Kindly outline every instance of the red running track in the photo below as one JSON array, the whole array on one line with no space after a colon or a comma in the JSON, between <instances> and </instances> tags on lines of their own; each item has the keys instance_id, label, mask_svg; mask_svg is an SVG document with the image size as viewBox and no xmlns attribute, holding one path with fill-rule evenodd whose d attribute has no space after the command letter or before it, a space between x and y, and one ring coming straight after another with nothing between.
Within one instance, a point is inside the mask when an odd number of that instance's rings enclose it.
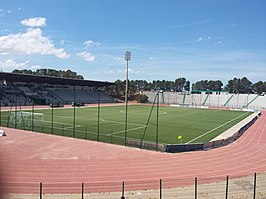
<instances>
[{"instance_id":1,"label":"red running track","mask_svg":"<svg viewBox=\"0 0 266 199\"><path fill-rule=\"evenodd\" d=\"M7 137L0 137L0 186L4 192L13 193L38 193L39 182L43 183L44 191L51 193L69 193L80 192L80 187L82 181L90 192L109 191L119 191L121 186L121 182L125 180L126 190L151 189L157 189L159 185L158 182L162 177L164 187L172 187L193 184L194 177L198 177L200 183L224 180L225 176L235 177L248 175L257 172L266 172L266 111L262 111L261 117L235 142L227 146L208 151L201 151L173 154L155 152L102 143L43 134L26 131L3 128L7 133Z\"/></svg>"}]
</instances>

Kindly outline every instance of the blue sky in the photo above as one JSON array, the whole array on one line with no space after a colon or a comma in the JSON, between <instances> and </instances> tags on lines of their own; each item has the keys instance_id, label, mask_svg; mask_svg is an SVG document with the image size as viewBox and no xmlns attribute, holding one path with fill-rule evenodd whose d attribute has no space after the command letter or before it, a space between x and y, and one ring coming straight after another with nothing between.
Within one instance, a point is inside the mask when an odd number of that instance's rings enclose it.
<instances>
[{"instance_id":1,"label":"blue sky","mask_svg":"<svg viewBox=\"0 0 266 199\"><path fill-rule=\"evenodd\" d=\"M144 79L148 81L157 80L174 80L179 77L185 77L192 82L203 80L221 80L226 84L227 80L237 77L241 78L245 76L253 82L266 81L266 0L225 0L221 1L211 0L77 0L73 1L59 0L28 0L24 1L18 0L0 0L0 69L8 73L14 69L26 69L51 68L64 70L69 69L76 71L87 79L109 81L114 81L118 79L125 79L125 71L126 63L123 56L126 51L131 51L132 57L129 63L129 79Z\"/></svg>"}]
</instances>

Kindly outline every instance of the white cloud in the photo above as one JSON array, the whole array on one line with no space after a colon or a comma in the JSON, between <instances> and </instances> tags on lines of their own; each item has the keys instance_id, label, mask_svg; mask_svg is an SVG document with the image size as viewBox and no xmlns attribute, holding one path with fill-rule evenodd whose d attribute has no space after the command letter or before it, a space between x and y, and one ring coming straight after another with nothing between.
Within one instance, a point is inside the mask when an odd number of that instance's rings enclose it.
<instances>
[{"instance_id":1,"label":"white cloud","mask_svg":"<svg viewBox=\"0 0 266 199\"><path fill-rule=\"evenodd\" d=\"M212 21L208 19L204 20L195 22L189 22L187 23L174 25L166 27L166 29L171 29L180 28L192 26L197 26L211 23Z\"/></svg>"},{"instance_id":2,"label":"white cloud","mask_svg":"<svg viewBox=\"0 0 266 199\"><path fill-rule=\"evenodd\" d=\"M130 68L128 68L128 73L131 74L138 74L142 71L139 70L137 70ZM117 69L119 70L116 72L121 73L126 73L126 70Z\"/></svg>"},{"instance_id":3,"label":"white cloud","mask_svg":"<svg viewBox=\"0 0 266 199\"><path fill-rule=\"evenodd\" d=\"M27 69L25 68L38 69L42 67L39 65L31 66L29 65L30 61L28 60L24 62L18 63L12 60L12 59L8 59L4 61L0 61L0 69L6 70L10 71L16 69Z\"/></svg>"},{"instance_id":4,"label":"white cloud","mask_svg":"<svg viewBox=\"0 0 266 199\"><path fill-rule=\"evenodd\" d=\"M94 56L88 52L86 51L79 53L76 54L81 57L85 60L91 62L95 60L95 56Z\"/></svg>"},{"instance_id":5,"label":"white cloud","mask_svg":"<svg viewBox=\"0 0 266 199\"><path fill-rule=\"evenodd\" d=\"M36 17L38 18L31 18L22 20L21 23L23 25L31 27L39 27L46 26L46 18L40 17Z\"/></svg>"},{"instance_id":6,"label":"white cloud","mask_svg":"<svg viewBox=\"0 0 266 199\"><path fill-rule=\"evenodd\" d=\"M7 15L3 12L3 9L0 9L0 17Z\"/></svg>"},{"instance_id":7,"label":"white cloud","mask_svg":"<svg viewBox=\"0 0 266 199\"><path fill-rule=\"evenodd\" d=\"M118 62L123 61L123 58L121 57L114 57L112 58L113 60Z\"/></svg>"},{"instance_id":8,"label":"white cloud","mask_svg":"<svg viewBox=\"0 0 266 199\"><path fill-rule=\"evenodd\" d=\"M136 70L129 68L128 70L129 74L138 74L142 71L139 70Z\"/></svg>"},{"instance_id":9,"label":"white cloud","mask_svg":"<svg viewBox=\"0 0 266 199\"><path fill-rule=\"evenodd\" d=\"M0 8L0 17L2 17L8 14L11 14L13 12L11 10L7 10L3 9Z\"/></svg>"},{"instance_id":10,"label":"white cloud","mask_svg":"<svg viewBox=\"0 0 266 199\"><path fill-rule=\"evenodd\" d=\"M219 41L215 43L215 46L224 46L223 42L221 41Z\"/></svg>"},{"instance_id":11,"label":"white cloud","mask_svg":"<svg viewBox=\"0 0 266 199\"><path fill-rule=\"evenodd\" d=\"M39 65L34 65L36 66L31 66L31 69L38 69L42 67Z\"/></svg>"},{"instance_id":12,"label":"white cloud","mask_svg":"<svg viewBox=\"0 0 266 199\"><path fill-rule=\"evenodd\" d=\"M100 44L100 43L92 41L93 40L88 40L84 42L83 41L83 45L86 47L90 48L95 46L99 46Z\"/></svg>"},{"instance_id":13,"label":"white cloud","mask_svg":"<svg viewBox=\"0 0 266 199\"><path fill-rule=\"evenodd\" d=\"M38 28L30 28L24 33L10 34L6 36L1 36L0 39L0 54L34 54L49 55L53 55L59 58L68 58L70 55L67 54L62 48L58 49L54 47L53 41L48 38L49 37L44 37L42 34L42 30Z\"/></svg>"},{"instance_id":14,"label":"white cloud","mask_svg":"<svg viewBox=\"0 0 266 199\"><path fill-rule=\"evenodd\" d=\"M204 42L209 41L213 39L209 36L205 38L203 37L199 37L193 42L198 43L199 43L204 41L206 41Z\"/></svg>"},{"instance_id":15,"label":"white cloud","mask_svg":"<svg viewBox=\"0 0 266 199\"><path fill-rule=\"evenodd\" d=\"M0 61L0 68L3 69L11 70L18 69L22 69L28 67L29 61L29 60L26 61L21 63L17 63L11 59L9 59L5 61Z\"/></svg>"},{"instance_id":16,"label":"white cloud","mask_svg":"<svg viewBox=\"0 0 266 199\"><path fill-rule=\"evenodd\" d=\"M204 40L202 39L204 38L200 37L196 40L196 43L198 43L202 41Z\"/></svg>"}]
</instances>

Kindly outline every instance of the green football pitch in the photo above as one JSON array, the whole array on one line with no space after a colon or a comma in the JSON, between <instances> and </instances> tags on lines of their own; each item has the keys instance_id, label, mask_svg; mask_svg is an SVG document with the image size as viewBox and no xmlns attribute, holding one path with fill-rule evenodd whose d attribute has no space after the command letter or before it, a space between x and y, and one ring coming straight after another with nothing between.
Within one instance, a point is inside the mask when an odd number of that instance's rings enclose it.
<instances>
[{"instance_id":1,"label":"green football pitch","mask_svg":"<svg viewBox=\"0 0 266 199\"><path fill-rule=\"evenodd\" d=\"M249 112L205 109L182 108L161 106L157 111L156 105L151 112L152 106L130 105L128 108L127 139L139 139L144 138L145 141L155 142L156 138L157 126L158 128L158 139L159 143L164 144L193 143L199 143L206 142L211 140L252 113ZM17 113L17 122L11 122L8 111L2 112L1 117L1 122L3 126L8 126L40 132L71 137L107 142L124 145L125 139L125 106L101 106L100 108L96 107L57 108L52 108L40 110L35 109L33 114L29 114L30 116L19 120L19 113ZM28 112L32 111L24 111L23 113ZM182 139L177 139L182 137ZM157 125L158 118L158 127Z\"/></svg>"}]
</instances>

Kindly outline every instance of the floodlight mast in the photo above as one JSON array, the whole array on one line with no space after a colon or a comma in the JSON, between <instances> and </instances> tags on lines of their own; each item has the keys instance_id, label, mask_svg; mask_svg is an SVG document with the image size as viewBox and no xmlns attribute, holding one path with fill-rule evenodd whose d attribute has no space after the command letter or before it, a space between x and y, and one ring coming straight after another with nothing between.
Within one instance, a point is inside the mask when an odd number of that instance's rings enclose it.
<instances>
[{"instance_id":1,"label":"floodlight mast","mask_svg":"<svg viewBox=\"0 0 266 199\"><path fill-rule=\"evenodd\" d=\"M127 146L127 116L128 118L127 114L128 98L128 63L131 58L131 52L129 51L128 50L125 54L125 59L127 63L126 66L126 81L125 96L125 103L126 109L125 124L125 146Z\"/></svg>"},{"instance_id":2,"label":"floodlight mast","mask_svg":"<svg viewBox=\"0 0 266 199\"><path fill-rule=\"evenodd\" d=\"M125 60L127 61L126 70L126 84L125 97L125 101L127 104L128 98L128 62L130 61L131 57L131 52L129 51L128 50L125 54Z\"/></svg>"}]
</instances>

